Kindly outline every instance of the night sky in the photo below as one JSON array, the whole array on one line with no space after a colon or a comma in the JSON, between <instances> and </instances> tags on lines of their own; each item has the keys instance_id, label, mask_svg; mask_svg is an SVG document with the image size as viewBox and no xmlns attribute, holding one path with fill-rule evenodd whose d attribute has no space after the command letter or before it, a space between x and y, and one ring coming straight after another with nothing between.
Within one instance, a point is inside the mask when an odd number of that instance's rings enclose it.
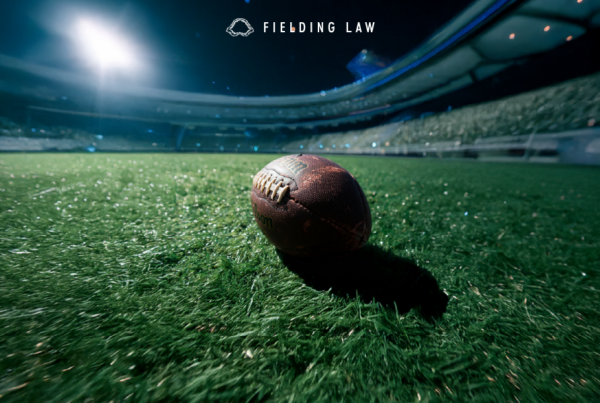
<instances>
[{"instance_id":1,"label":"night sky","mask_svg":"<svg viewBox=\"0 0 600 403\"><path fill-rule=\"evenodd\" d=\"M342 86L354 80L345 65L364 48L394 61L416 47L470 4L469 0L437 1L401 1L365 0L358 1L240 0L191 1L173 0L138 0L134 1L100 0L81 1L21 0L0 5L0 52L32 62L89 75L96 73L83 60L72 39L75 25L82 18L90 19L114 30L138 49L139 70L125 73L111 73L110 80L124 80L154 87L196 92L247 96L282 95L310 93ZM283 22L289 31L290 21L295 27L299 23L335 22L335 33L271 33L273 22ZM231 37L225 30L235 18L246 18L256 31L247 37ZM346 33L346 21L353 27L366 21L375 23L375 33ZM270 32L263 33L263 21L269 21Z\"/></svg>"}]
</instances>

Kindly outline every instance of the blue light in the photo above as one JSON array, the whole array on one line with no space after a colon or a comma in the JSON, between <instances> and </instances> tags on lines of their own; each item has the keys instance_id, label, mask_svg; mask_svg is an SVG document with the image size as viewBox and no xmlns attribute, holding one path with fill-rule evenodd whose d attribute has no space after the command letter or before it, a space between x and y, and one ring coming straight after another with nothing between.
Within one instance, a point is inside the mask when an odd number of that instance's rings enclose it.
<instances>
[{"instance_id":1,"label":"blue light","mask_svg":"<svg viewBox=\"0 0 600 403\"><path fill-rule=\"evenodd\" d=\"M249 3L251 1L249 0L245 0L246 3Z\"/></svg>"},{"instance_id":2,"label":"blue light","mask_svg":"<svg viewBox=\"0 0 600 403\"><path fill-rule=\"evenodd\" d=\"M238 149L240 146L240 144L237 144Z\"/></svg>"},{"instance_id":3,"label":"blue light","mask_svg":"<svg viewBox=\"0 0 600 403\"><path fill-rule=\"evenodd\" d=\"M499 0L495 3L458 32L436 48L424 56L392 74L368 87L365 91L365 93L388 82L394 79L417 66L428 60L455 42L497 11L503 6L512 0ZM354 83L362 82L366 79L364 78Z\"/></svg>"},{"instance_id":4,"label":"blue light","mask_svg":"<svg viewBox=\"0 0 600 403\"><path fill-rule=\"evenodd\" d=\"M201 144L200 143L196 143L196 146L199 147L200 147Z\"/></svg>"},{"instance_id":5,"label":"blue light","mask_svg":"<svg viewBox=\"0 0 600 403\"><path fill-rule=\"evenodd\" d=\"M465 211L464 216L468 216L468 212L466 212Z\"/></svg>"},{"instance_id":6,"label":"blue light","mask_svg":"<svg viewBox=\"0 0 600 403\"><path fill-rule=\"evenodd\" d=\"M321 144L319 144L319 148L321 148L322 150L323 146L322 144Z\"/></svg>"},{"instance_id":7,"label":"blue light","mask_svg":"<svg viewBox=\"0 0 600 403\"><path fill-rule=\"evenodd\" d=\"M225 88L228 90L230 90L230 87L228 86Z\"/></svg>"},{"instance_id":8,"label":"blue light","mask_svg":"<svg viewBox=\"0 0 600 403\"><path fill-rule=\"evenodd\" d=\"M321 96L325 96L326 94L326 92L325 91L321 91L320 94Z\"/></svg>"},{"instance_id":9,"label":"blue light","mask_svg":"<svg viewBox=\"0 0 600 403\"><path fill-rule=\"evenodd\" d=\"M350 146L350 144L346 143L345 146L347 148L351 147Z\"/></svg>"},{"instance_id":10,"label":"blue light","mask_svg":"<svg viewBox=\"0 0 600 403\"><path fill-rule=\"evenodd\" d=\"M96 151L96 148L92 146L90 146L85 149L89 152L93 152L92 153Z\"/></svg>"},{"instance_id":11,"label":"blue light","mask_svg":"<svg viewBox=\"0 0 600 403\"><path fill-rule=\"evenodd\" d=\"M259 147L258 146L254 146L254 150L255 152L258 151Z\"/></svg>"},{"instance_id":12,"label":"blue light","mask_svg":"<svg viewBox=\"0 0 600 403\"><path fill-rule=\"evenodd\" d=\"M332 148L334 148L335 150L336 146L335 143L334 145L333 143Z\"/></svg>"},{"instance_id":13,"label":"blue light","mask_svg":"<svg viewBox=\"0 0 600 403\"><path fill-rule=\"evenodd\" d=\"M300 145L300 149L303 149L304 146L302 145Z\"/></svg>"},{"instance_id":14,"label":"blue light","mask_svg":"<svg viewBox=\"0 0 600 403\"><path fill-rule=\"evenodd\" d=\"M257 138L259 135L257 131L257 130L250 128L251 129L246 129L244 132L246 137L253 138Z\"/></svg>"},{"instance_id":15,"label":"blue light","mask_svg":"<svg viewBox=\"0 0 600 403\"><path fill-rule=\"evenodd\" d=\"M150 133L153 133L153 130L152 129L148 129L149 134Z\"/></svg>"},{"instance_id":16,"label":"blue light","mask_svg":"<svg viewBox=\"0 0 600 403\"><path fill-rule=\"evenodd\" d=\"M98 139L103 139L103 135L101 134L99 134L94 136Z\"/></svg>"},{"instance_id":17,"label":"blue light","mask_svg":"<svg viewBox=\"0 0 600 403\"><path fill-rule=\"evenodd\" d=\"M218 114L214 116L217 118L220 118L220 115Z\"/></svg>"},{"instance_id":18,"label":"blue light","mask_svg":"<svg viewBox=\"0 0 600 403\"><path fill-rule=\"evenodd\" d=\"M36 132L36 129L34 128L31 129L32 132Z\"/></svg>"},{"instance_id":19,"label":"blue light","mask_svg":"<svg viewBox=\"0 0 600 403\"><path fill-rule=\"evenodd\" d=\"M373 142L372 145L373 148L377 147L377 143L375 142Z\"/></svg>"}]
</instances>

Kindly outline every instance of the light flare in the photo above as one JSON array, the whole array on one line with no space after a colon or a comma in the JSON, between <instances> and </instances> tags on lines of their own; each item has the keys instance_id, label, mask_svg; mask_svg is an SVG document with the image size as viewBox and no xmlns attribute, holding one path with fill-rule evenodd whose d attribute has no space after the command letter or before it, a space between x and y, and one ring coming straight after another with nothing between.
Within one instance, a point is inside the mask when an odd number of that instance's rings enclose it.
<instances>
[{"instance_id":1,"label":"light flare","mask_svg":"<svg viewBox=\"0 0 600 403\"><path fill-rule=\"evenodd\" d=\"M136 65L134 56L134 52L132 48L125 40L109 30L87 20L81 20L77 26L77 39L86 57L103 69L112 68L117 68L132 69Z\"/></svg>"}]
</instances>

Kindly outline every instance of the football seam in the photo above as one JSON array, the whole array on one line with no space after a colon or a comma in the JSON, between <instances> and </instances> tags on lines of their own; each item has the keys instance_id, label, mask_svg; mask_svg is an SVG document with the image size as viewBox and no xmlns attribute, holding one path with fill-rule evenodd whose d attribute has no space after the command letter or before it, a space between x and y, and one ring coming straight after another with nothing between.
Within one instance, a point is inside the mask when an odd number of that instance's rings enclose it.
<instances>
[{"instance_id":1,"label":"football seam","mask_svg":"<svg viewBox=\"0 0 600 403\"><path fill-rule=\"evenodd\" d=\"M335 222L308 208L301 203L293 197L290 192L290 200L299 205L306 210L313 214L314 214L320 218L334 227L338 228L347 233L357 238L361 241L364 236L364 233L363 235L359 235L343 227Z\"/></svg>"},{"instance_id":2,"label":"football seam","mask_svg":"<svg viewBox=\"0 0 600 403\"><path fill-rule=\"evenodd\" d=\"M290 200L309 212L315 215L333 227L338 229L351 235L357 238L361 243L364 236L359 236L344 228L332 221L309 209L299 202L291 197L290 196ZM306 249L303 249L303 252L314 250L318 250L328 245L329 242ZM262 192L257 192L253 188L252 193L257 197L268 202L270 201L267 197L263 197ZM290 254L297 251L296 249L283 249L277 248L284 252Z\"/></svg>"}]
</instances>

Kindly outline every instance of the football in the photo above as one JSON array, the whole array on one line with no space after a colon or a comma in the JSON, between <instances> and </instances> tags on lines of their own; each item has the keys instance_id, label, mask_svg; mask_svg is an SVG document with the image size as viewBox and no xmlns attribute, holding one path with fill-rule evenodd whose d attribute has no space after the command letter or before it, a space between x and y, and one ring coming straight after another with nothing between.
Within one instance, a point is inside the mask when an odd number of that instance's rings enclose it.
<instances>
[{"instance_id":1,"label":"football","mask_svg":"<svg viewBox=\"0 0 600 403\"><path fill-rule=\"evenodd\" d=\"M346 255L363 247L367 242L371 232L371 215L369 205L359 184L348 171L328 159L313 155L297 154L275 159L254 176L251 196L253 216L260 229L272 244L283 253L297 257L337 257Z\"/></svg>"}]
</instances>

